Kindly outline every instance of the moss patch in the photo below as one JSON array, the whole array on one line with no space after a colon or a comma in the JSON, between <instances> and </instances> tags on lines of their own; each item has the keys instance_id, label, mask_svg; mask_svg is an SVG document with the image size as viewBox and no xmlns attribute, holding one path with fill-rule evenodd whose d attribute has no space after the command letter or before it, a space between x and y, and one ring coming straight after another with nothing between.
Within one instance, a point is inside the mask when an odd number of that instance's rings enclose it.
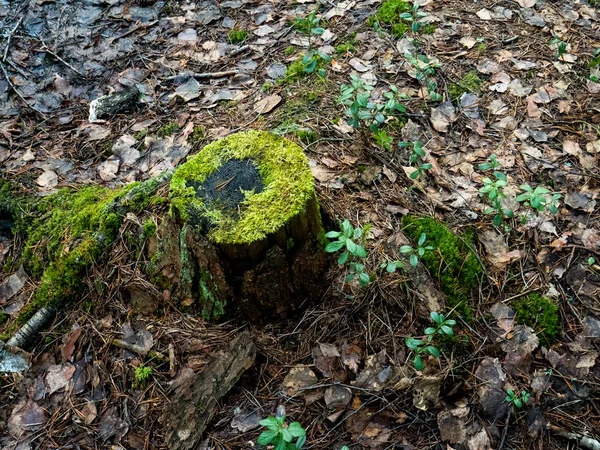
<instances>
[{"instance_id":1,"label":"moss patch","mask_svg":"<svg viewBox=\"0 0 600 450\"><path fill-rule=\"evenodd\" d=\"M228 36L228 42L231 44L235 44L240 43L246 40L248 36L248 32L245 30L233 29L229 31Z\"/></svg>"},{"instance_id":2,"label":"moss patch","mask_svg":"<svg viewBox=\"0 0 600 450\"><path fill-rule=\"evenodd\" d=\"M511 304L515 312L515 320L517 324L530 326L537 333L541 343L546 346L552 344L558 335L560 328L560 321L557 305L548 298L535 293L533 293Z\"/></svg>"},{"instance_id":3,"label":"moss patch","mask_svg":"<svg viewBox=\"0 0 600 450\"><path fill-rule=\"evenodd\" d=\"M368 24L372 26L387 26L393 36L397 38L400 38L411 29L410 23L399 16L404 13L412 13L413 9L412 3L401 0L387 0L380 6L375 14L368 19Z\"/></svg>"},{"instance_id":4,"label":"moss patch","mask_svg":"<svg viewBox=\"0 0 600 450\"><path fill-rule=\"evenodd\" d=\"M448 88L448 92L451 99L455 100L459 99L465 93L475 93L479 91L483 81L478 75L478 73L475 69L466 74L456 83L450 84Z\"/></svg>"},{"instance_id":5,"label":"moss patch","mask_svg":"<svg viewBox=\"0 0 600 450\"><path fill-rule=\"evenodd\" d=\"M425 254L422 261L433 277L439 281L441 289L446 295L450 306L467 321L472 321L473 315L469 302L471 291L478 286L483 270L476 256L469 247L473 248L474 235L471 231L465 232L460 238L456 235L445 225L431 218L421 218L413 216L403 216L404 233L416 242L423 232L427 237L427 244L433 246L435 250Z\"/></svg>"},{"instance_id":6,"label":"moss patch","mask_svg":"<svg viewBox=\"0 0 600 450\"><path fill-rule=\"evenodd\" d=\"M198 215L210 221L211 227L208 233L209 239L218 244L247 244L264 239L284 226L288 220L300 213L309 199L314 195L314 184L308 161L301 148L292 142L270 133L253 131L236 134L214 142L208 145L198 154L177 169L171 182L170 193L172 212L184 221L191 222L190 218ZM225 161L251 159L260 173L264 188L260 193L244 192L245 198L235 214L226 212L212 204L208 204L198 197L195 188L189 183L204 183Z\"/></svg>"}]
</instances>

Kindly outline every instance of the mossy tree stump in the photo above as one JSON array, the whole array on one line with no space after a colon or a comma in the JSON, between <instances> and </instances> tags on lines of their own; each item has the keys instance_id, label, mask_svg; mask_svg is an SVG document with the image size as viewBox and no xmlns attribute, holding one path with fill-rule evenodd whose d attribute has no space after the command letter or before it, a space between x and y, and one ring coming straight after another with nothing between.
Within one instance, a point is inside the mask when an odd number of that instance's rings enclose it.
<instances>
[{"instance_id":1,"label":"mossy tree stump","mask_svg":"<svg viewBox=\"0 0 600 450\"><path fill-rule=\"evenodd\" d=\"M41 307L59 309L81 295L92 267L108 260L115 242L119 241L128 216L140 225L138 248L147 252L148 264L141 268L152 283L171 294L171 298L198 312L206 319L218 319L226 313L227 307L240 309L251 319L263 320L284 315L320 293L327 259L322 246L323 234L313 180L307 160L301 148L292 142L269 133L251 131L233 135L210 144L174 172L167 172L144 182L131 184L119 189L88 187L77 190L64 189L50 196L33 198L18 192L6 182L0 182L0 204L13 211L14 231L24 244L21 257L15 261L15 268L22 263L31 277L41 282L28 305L21 311L13 325L23 324Z\"/></svg>"},{"instance_id":2,"label":"mossy tree stump","mask_svg":"<svg viewBox=\"0 0 600 450\"><path fill-rule=\"evenodd\" d=\"M307 299L318 294L327 258L320 243L323 233L313 178L306 158L301 148L292 142L269 133L252 131L233 135L210 144L174 172L170 185L171 216L163 221L149 246L151 263L148 271L153 279L173 292L187 304L196 305L205 319L223 316L226 305L232 304L254 320L280 316L296 308Z\"/></svg>"}]
</instances>

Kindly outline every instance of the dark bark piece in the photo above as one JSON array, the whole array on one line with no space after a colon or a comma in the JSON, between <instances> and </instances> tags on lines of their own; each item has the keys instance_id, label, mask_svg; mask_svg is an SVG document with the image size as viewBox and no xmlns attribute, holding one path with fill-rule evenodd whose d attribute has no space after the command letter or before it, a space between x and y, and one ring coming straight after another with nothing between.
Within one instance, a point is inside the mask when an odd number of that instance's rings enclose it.
<instances>
[{"instance_id":1,"label":"dark bark piece","mask_svg":"<svg viewBox=\"0 0 600 450\"><path fill-rule=\"evenodd\" d=\"M244 372L253 365L256 353L256 349L248 332L242 332L224 347L216 353L210 363L200 372L177 387L171 402L165 409L161 421L163 425L166 446L171 450L185 450L190 449L197 445L204 431L217 412L217 401L230 390Z\"/></svg>"},{"instance_id":2,"label":"dark bark piece","mask_svg":"<svg viewBox=\"0 0 600 450\"><path fill-rule=\"evenodd\" d=\"M132 109L137 102L140 93L136 86L134 85L112 95L101 97L92 101L90 105L89 121L94 122L98 120L107 119L115 115Z\"/></svg>"}]
</instances>

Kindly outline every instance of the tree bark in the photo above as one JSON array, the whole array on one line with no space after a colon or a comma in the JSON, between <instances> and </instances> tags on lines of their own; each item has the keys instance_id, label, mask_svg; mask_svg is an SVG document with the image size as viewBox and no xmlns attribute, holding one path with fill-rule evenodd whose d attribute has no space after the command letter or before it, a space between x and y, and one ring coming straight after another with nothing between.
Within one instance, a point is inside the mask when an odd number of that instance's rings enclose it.
<instances>
[{"instance_id":1,"label":"tree bark","mask_svg":"<svg viewBox=\"0 0 600 450\"><path fill-rule=\"evenodd\" d=\"M188 450L198 444L204 431L217 412L217 401L230 390L244 372L251 367L255 359L256 349L248 332L242 332L214 355L213 359L201 371L185 381L176 388L171 402L165 409L162 419L165 443L170 450Z\"/></svg>"}]
</instances>

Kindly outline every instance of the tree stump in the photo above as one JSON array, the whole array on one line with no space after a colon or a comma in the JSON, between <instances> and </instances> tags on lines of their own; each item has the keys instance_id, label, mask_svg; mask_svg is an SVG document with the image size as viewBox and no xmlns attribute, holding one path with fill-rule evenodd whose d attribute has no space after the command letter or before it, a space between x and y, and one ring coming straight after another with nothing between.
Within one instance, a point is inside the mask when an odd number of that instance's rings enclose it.
<instances>
[{"instance_id":1,"label":"tree stump","mask_svg":"<svg viewBox=\"0 0 600 450\"><path fill-rule=\"evenodd\" d=\"M87 187L76 190L65 189L44 198L21 194L0 180L0 207L13 212L2 216L24 244L21 258L17 260L15 271L21 263L39 285L30 302L21 312L14 325L23 325L41 308L48 307L58 310L68 301L78 298L86 284L83 279L88 276L92 267L106 261L123 232L126 217L143 226L136 238L141 239L149 261L142 269L149 281L207 319L219 319L229 308L242 310L250 320L263 320L282 316L319 295L327 260L323 244L324 237L314 185L308 162L301 148L290 141L266 132L251 131L232 135L208 145L174 172L166 172L154 178L117 189ZM156 229L146 228L145 223L157 224ZM133 295L141 289L128 289Z\"/></svg>"},{"instance_id":2,"label":"tree stump","mask_svg":"<svg viewBox=\"0 0 600 450\"><path fill-rule=\"evenodd\" d=\"M154 241L150 243L151 275L159 279L188 304L196 303L205 318L217 318L223 315L227 304L233 304L253 320L264 320L274 316L279 317L296 308L303 302L319 295L326 259L322 244L323 232L313 179L307 160L301 148L292 142L269 133L252 131L230 136L208 145L197 155L176 170L170 184L171 218L166 219L157 230Z\"/></svg>"}]
</instances>

